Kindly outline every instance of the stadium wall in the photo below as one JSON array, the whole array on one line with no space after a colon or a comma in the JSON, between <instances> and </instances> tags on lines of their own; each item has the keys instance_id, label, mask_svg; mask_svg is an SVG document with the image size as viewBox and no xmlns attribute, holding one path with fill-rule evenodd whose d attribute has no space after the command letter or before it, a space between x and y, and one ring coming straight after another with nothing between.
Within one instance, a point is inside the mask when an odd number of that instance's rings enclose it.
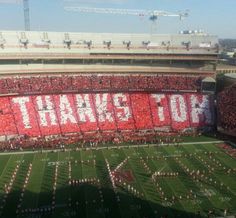
<instances>
[{"instance_id":1,"label":"stadium wall","mask_svg":"<svg viewBox=\"0 0 236 218\"><path fill-rule=\"evenodd\" d=\"M109 93L75 94L47 95L23 96L10 96L0 97L0 118L1 122L0 129L0 135L2 139L16 135L23 135L31 137L47 136L82 132L83 133L95 131L142 130L153 129L163 131L163 130L176 132L180 131L184 131L190 128L210 127L214 125L214 116L213 99L210 95L191 93L180 94L146 93L135 92L133 93Z\"/></svg>"}]
</instances>

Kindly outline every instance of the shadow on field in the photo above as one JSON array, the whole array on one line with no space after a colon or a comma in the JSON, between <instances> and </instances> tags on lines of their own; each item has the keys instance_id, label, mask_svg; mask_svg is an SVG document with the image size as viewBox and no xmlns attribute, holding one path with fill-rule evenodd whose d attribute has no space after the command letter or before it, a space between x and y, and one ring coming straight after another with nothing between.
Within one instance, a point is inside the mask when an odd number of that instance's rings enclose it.
<instances>
[{"instance_id":1,"label":"shadow on field","mask_svg":"<svg viewBox=\"0 0 236 218\"><path fill-rule=\"evenodd\" d=\"M55 203L55 209L52 213L51 209L53 196L52 195L52 190L45 191L38 194L27 191L25 191L21 209L19 211L24 210L23 214L20 212L18 216L16 215L17 205L19 205L19 200L21 193L20 191L13 190L6 199L5 207L3 205L2 213L0 217L4 218L17 217L36 217L38 218L43 217L47 218L52 217L52 218L69 217L94 218L156 218L167 217L165 218L174 217L186 218L195 217L204 217L203 215L197 214L197 208L195 214L186 212L180 209L176 209L136 197L126 191L119 188L120 192L115 193L111 188L106 188L104 187L100 189L94 185L84 184L77 186L68 186L66 185L62 188L56 190ZM172 206L181 208L181 203L177 203ZM40 211L29 212L38 207ZM101 191L103 197L102 198L99 191ZM117 196L119 196L119 200L117 200ZM0 196L3 199L2 193Z\"/></svg>"},{"instance_id":2,"label":"shadow on field","mask_svg":"<svg viewBox=\"0 0 236 218\"><path fill-rule=\"evenodd\" d=\"M228 134L226 134L222 132L207 132L203 134L205 136L214 138L218 140L226 141L230 141L236 143L236 136L232 136Z\"/></svg>"}]
</instances>

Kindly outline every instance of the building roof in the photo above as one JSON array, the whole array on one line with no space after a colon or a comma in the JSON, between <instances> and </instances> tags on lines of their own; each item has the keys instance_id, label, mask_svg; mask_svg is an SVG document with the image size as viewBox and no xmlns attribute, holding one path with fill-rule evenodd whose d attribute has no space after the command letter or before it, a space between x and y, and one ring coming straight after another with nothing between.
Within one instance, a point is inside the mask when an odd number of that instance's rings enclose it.
<instances>
[{"instance_id":1,"label":"building roof","mask_svg":"<svg viewBox=\"0 0 236 218\"><path fill-rule=\"evenodd\" d=\"M230 78L235 79L236 79L236 73L228 73L223 76Z\"/></svg>"},{"instance_id":2,"label":"building roof","mask_svg":"<svg viewBox=\"0 0 236 218\"><path fill-rule=\"evenodd\" d=\"M210 77L207 77L203 79L202 82L214 82L215 83L216 82L214 78Z\"/></svg>"},{"instance_id":3,"label":"building roof","mask_svg":"<svg viewBox=\"0 0 236 218\"><path fill-rule=\"evenodd\" d=\"M29 31L25 32L19 31L0 31L0 54L11 54L13 55L19 53L23 54L34 53L43 53L48 54L52 53L65 54L121 54L179 54L217 54L217 48L218 40L216 36L208 35L180 34L172 35L168 34L164 35L152 34L131 34L109 33L79 33L45 32ZM187 49L188 45L190 49Z\"/></svg>"}]
</instances>

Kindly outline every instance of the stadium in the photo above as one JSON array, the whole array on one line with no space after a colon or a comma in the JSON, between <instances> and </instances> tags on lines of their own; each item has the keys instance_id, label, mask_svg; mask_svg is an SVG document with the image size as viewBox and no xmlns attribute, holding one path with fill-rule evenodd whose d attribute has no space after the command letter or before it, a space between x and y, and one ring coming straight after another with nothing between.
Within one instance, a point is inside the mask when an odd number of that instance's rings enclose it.
<instances>
[{"instance_id":1,"label":"stadium","mask_svg":"<svg viewBox=\"0 0 236 218\"><path fill-rule=\"evenodd\" d=\"M218 84L216 72L219 48L217 36L200 33L166 35L148 34L88 33L61 32L1 31L0 36L0 162L0 217L141 217L234 217L235 213L236 190L235 181L236 177L235 146L231 137L236 136L235 95L235 77L230 75L223 77L226 82Z\"/></svg>"}]
</instances>

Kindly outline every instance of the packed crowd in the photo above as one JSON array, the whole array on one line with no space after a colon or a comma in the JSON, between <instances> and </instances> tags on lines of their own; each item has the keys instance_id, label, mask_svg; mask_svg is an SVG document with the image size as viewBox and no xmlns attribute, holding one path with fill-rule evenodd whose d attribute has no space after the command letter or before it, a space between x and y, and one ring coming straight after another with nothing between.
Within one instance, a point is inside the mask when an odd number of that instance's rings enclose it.
<instances>
[{"instance_id":1,"label":"packed crowd","mask_svg":"<svg viewBox=\"0 0 236 218\"><path fill-rule=\"evenodd\" d=\"M134 91L134 90L141 91L141 90L148 91L164 91L168 90L175 91L183 90L196 91L200 90L201 86L201 82L202 78L198 76L179 76L175 75L167 76L163 75L153 76L127 76L129 75L121 76L115 76L109 75L99 76L95 75L85 76L67 75L65 76L60 75L56 76L41 76L19 77L14 77L0 78L0 94L9 94L13 93L28 94L44 93L46 94L62 92L69 92L102 91L125 91L129 90Z\"/></svg>"},{"instance_id":2,"label":"packed crowd","mask_svg":"<svg viewBox=\"0 0 236 218\"><path fill-rule=\"evenodd\" d=\"M199 94L160 94L138 93L106 93L100 94L77 94L57 95L10 97L0 97L0 117L1 121L0 130L0 137L10 137L18 135L25 135L32 137L55 135L67 135L73 133L81 133L85 139L91 134L94 136L93 132L102 131L103 136L105 131L146 130L155 130L161 132L183 132L192 130L198 128L206 129L207 127L211 128L214 124L214 118L212 110L213 106L210 96ZM110 132L106 137L111 137ZM124 137L130 138L130 134ZM96 137L100 136L96 134Z\"/></svg>"},{"instance_id":3,"label":"packed crowd","mask_svg":"<svg viewBox=\"0 0 236 218\"><path fill-rule=\"evenodd\" d=\"M218 94L218 118L219 124L224 130L229 131L235 135L236 137L236 84L235 84Z\"/></svg>"},{"instance_id":4,"label":"packed crowd","mask_svg":"<svg viewBox=\"0 0 236 218\"><path fill-rule=\"evenodd\" d=\"M31 149L62 149L62 150L66 149L68 145L74 146L75 149L80 148L96 148L100 146L122 146L126 145L139 144L159 144L157 145L172 144L178 145L183 141L181 136L194 136L197 134L189 133L183 133L179 134L171 133L161 133L149 132L145 133L131 130L133 131L117 132L113 131L105 132L95 132L83 135L79 134L75 134L66 136L60 136L40 137L30 138L26 136L20 136L17 138L5 141L0 141L0 150L3 151L21 150L30 148Z\"/></svg>"}]
</instances>

